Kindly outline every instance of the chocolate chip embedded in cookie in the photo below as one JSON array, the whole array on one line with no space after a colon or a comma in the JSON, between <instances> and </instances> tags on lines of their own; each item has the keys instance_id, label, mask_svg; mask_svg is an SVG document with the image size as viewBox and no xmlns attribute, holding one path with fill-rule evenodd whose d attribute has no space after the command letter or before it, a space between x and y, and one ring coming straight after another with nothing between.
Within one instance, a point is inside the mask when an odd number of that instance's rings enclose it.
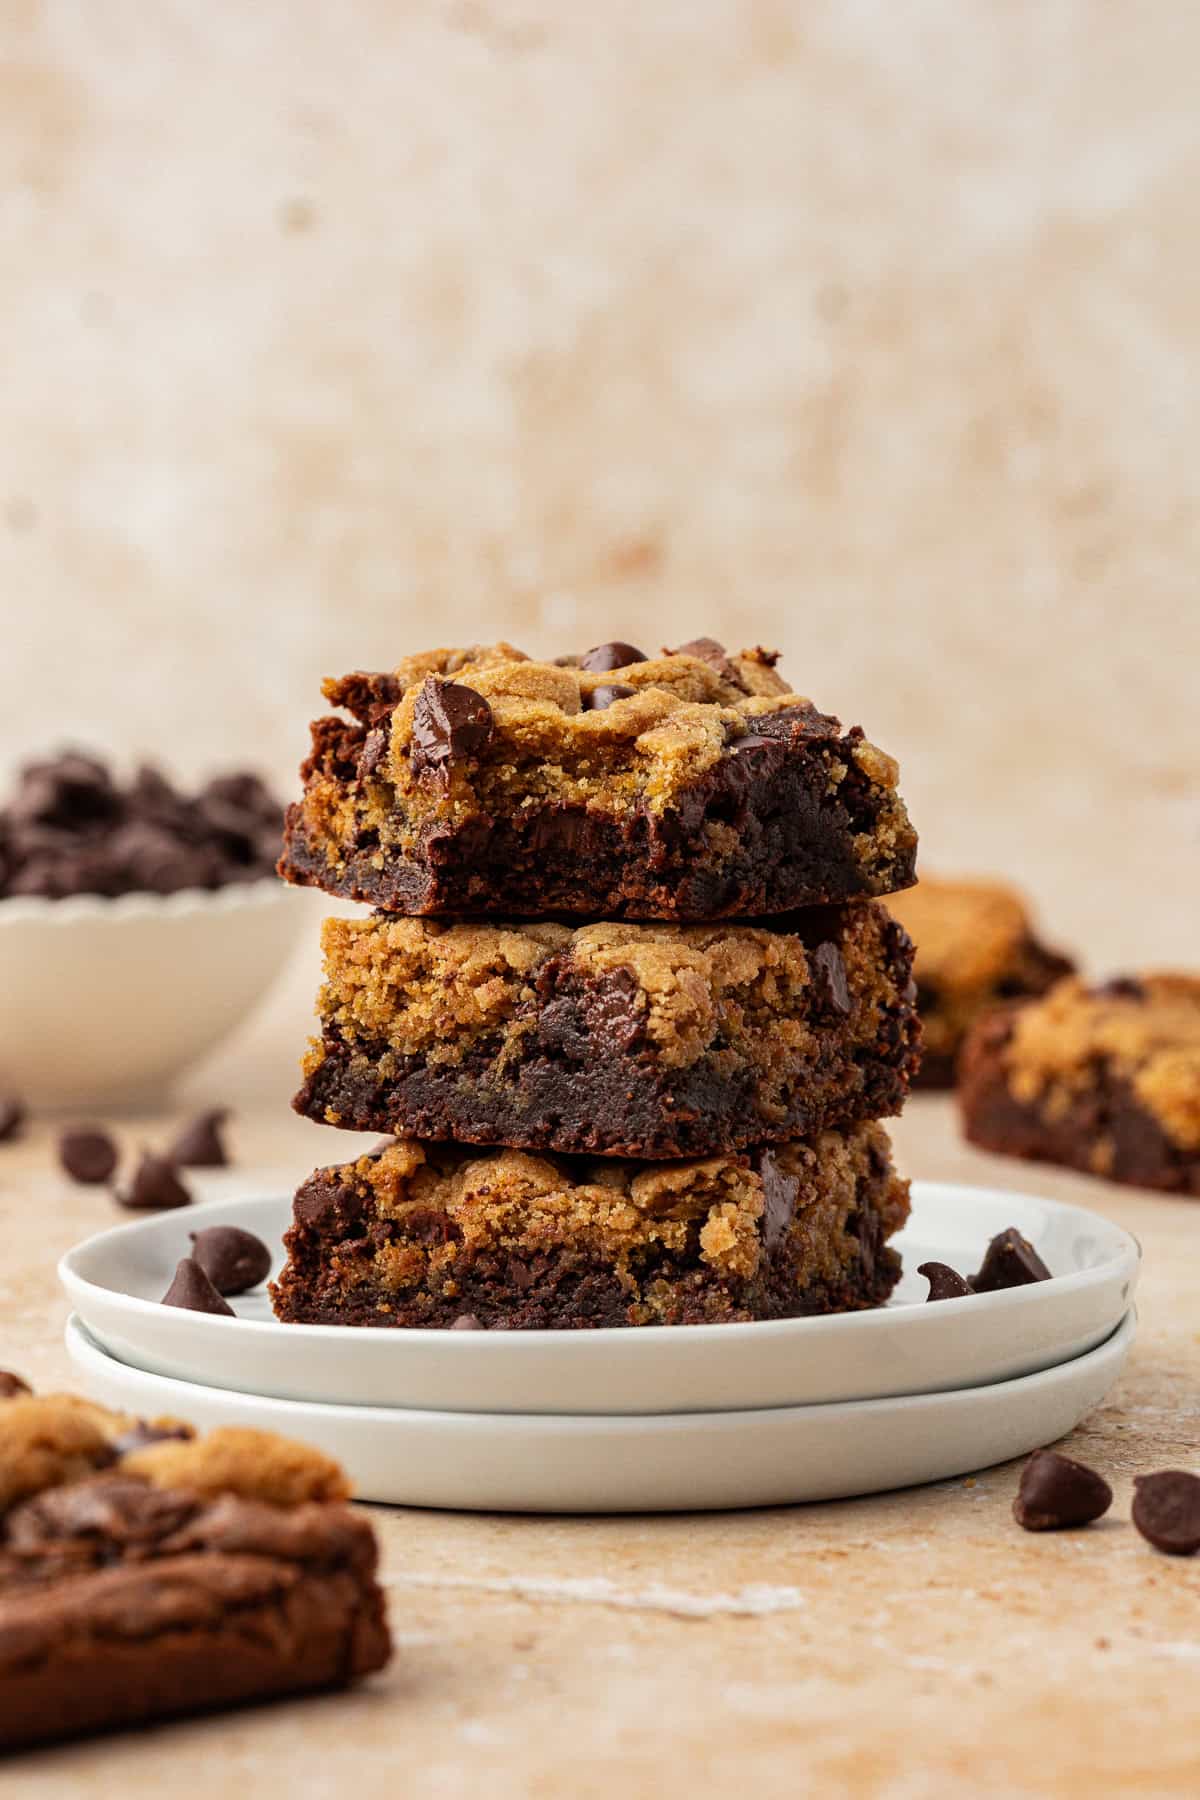
<instances>
[{"instance_id":1,"label":"chocolate chip embedded in cookie","mask_svg":"<svg viewBox=\"0 0 1200 1800\"><path fill-rule=\"evenodd\" d=\"M384 916L326 921L326 979L320 1001L322 1037L309 1056L296 1110L330 1124L432 1139L580 1153L664 1158L727 1152L899 1111L917 1055L917 1029L910 978L911 948L902 930L877 902L784 915L769 925L535 924L446 923Z\"/></svg>"},{"instance_id":2,"label":"chocolate chip embedded in cookie","mask_svg":"<svg viewBox=\"0 0 1200 1800\"><path fill-rule=\"evenodd\" d=\"M326 684L329 698L355 715L316 722L302 802L290 809L281 871L288 879L400 913L693 920L774 914L791 908L895 891L913 881L916 839L899 795L893 759L787 688L763 650L734 653L703 637L655 658L617 641L557 663L536 663L508 645L436 651L409 659L388 677L355 676Z\"/></svg>"},{"instance_id":3,"label":"chocolate chip embedded in cookie","mask_svg":"<svg viewBox=\"0 0 1200 1800\"><path fill-rule=\"evenodd\" d=\"M966 1136L984 1149L1067 1165L1110 1180L1200 1196L1200 978L1183 974L1150 974L1090 988L1078 978L1062 982L1044 998L1002 1008L978 1022L964 1046L959 1097Z\"/></svg>"}]
</instances>

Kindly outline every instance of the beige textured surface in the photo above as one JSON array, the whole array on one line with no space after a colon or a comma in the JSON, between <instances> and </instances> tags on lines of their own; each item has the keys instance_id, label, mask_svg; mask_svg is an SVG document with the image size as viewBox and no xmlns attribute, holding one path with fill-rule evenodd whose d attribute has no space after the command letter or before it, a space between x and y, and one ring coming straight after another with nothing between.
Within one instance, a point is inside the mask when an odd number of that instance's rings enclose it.
<instances>
[{"instance_id":1,"label":"beige textured surface","mask_svg":"<svg viewBox=\"0 0 1200 1800\"><path fill-rule=\"evenodd\" d=\"M1193 1795L1200 1784L1195 1712L1200 1564L1156 1557L1127 1523L1132 1474L1159 1466L1200 1466L1200 1266L1196 1207L978 1154L957 1141L946 1101L920 1099L894 1129L901 1166L912 1175L965 1178L1081 1200L1134 1229L1145 1247L1140 1339L1120 1387L1076 1435L1073 1450L1110 1476L1117 1494L1110 1521L1081 1535L1025 1536L1010 1521L1015 1464L921 1490L846 1504L707 1517L567 1521L376 1510L399 1655L390 1672L361 1693L31 1756L5 1772L5 1791L27 1800L123 1800L188 1783L201 1767L210 1790L267 1784L297 1796L395 1796L511 1800L706 1800L742 1791L780 1800L811 1792L901 1800L947 1795ZM44 1389L67 1379L53 1261L62 1248L115 1216L103 1193L69 1186L52 1171L51 1132L41 1126L21 1145L0 1149L2 1355ZM278 1099L237 1118L240 1177L196 1176L198 1190L296 1181L331 1145L360 1143L289 1117ZM165 1137L173 1119L122 1125L125 1141ZM243 1092L249 1070L231 1061L220 1092ZM274 1066L286 1065L287 1045L273 1043Z\"/></svg>"},{"instance_id":2,"label":"beige textured surface","mask_svg":"<svg viewBox=\"0 0 1200 1800\"><path fill-rule=\"evenodd\" d=\"M1200 389L1200 264L1194 227L1200 164L1200 13L1173 0L823 2L528 0L359 0L351 15L313 0L9 3L0 10L0 369L7 421L0 452L1 763L61 732L172 754L184 770L255 750L281 774L296 764L321 675L442 641L505 635L549 653L609 637L780 642L791 681L895 751L933 864L1006 872L1031 884L1049 935L1082 942L1098 966L1192 955L1190 923L1173 898L1200 879L1194 680L1200 646L1200 467L1193 448Z\"/></svg>"}]
</instances>

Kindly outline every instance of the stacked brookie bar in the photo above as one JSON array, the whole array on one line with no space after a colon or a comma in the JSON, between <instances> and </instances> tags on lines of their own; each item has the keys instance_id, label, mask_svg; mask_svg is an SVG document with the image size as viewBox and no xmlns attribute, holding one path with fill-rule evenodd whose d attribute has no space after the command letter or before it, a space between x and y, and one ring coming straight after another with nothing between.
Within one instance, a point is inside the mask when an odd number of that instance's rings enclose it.
<instances>
[{"instance_id":1,"label":"stacked brookie bar","mask_svg":"<svg viewBox=\"0 0 1200 1800\"><path fill-rule=\"evenodd\" d=\"M297 1193L287 1264L272 1294L280 1319L382 1326L531 1328L741 1321L870 1306L888 1297L900 1266L887 1241L905 1219L909 1200L878 1118L899 1111L919 1054L910 942L874 898L912 883L916 843L888 756L789 690L762 649L733 656L704 638L655 659L618 642L546 665L504 645L414 656L391 675L356 674L326 685L327 698L350 714L316 722L302 801L290 810L281 873L378 908L370 917L327 921L320 1035L308 1058L297 1110L336 1126L396 1134L396 1141L348 1165L319 1170Z\"/></svg>"}]
</instances>

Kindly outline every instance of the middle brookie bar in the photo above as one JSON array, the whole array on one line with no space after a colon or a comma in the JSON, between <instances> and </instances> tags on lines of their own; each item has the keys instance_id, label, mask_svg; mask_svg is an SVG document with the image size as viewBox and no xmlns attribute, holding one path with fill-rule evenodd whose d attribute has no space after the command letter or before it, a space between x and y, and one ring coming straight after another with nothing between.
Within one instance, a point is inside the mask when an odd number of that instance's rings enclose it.
<instances>
[{"instance_id":1,"label":"middle brookie bar","mask_svg":"<svg viewBox=\"0 0 1200 1800\"><path fill-rule=\"evenodd\" d=\"M300 1188L285 1245L290 1257L271 1293L277 1316L284 1321L383 1327L566 1328L740 1322L859 1309L885 1302L900 1274L899 1256L886 1244L909 1215L908 1184L894 1173L886 1132L872 1123L738 1156L660 1163L541 1157L506 1149L479 1152L402 1140L343 1166L320 1170Z\"/></svg>"},{"instance_id":2,"label":"middle brookie bar","mask_svg":"<svg viewBox=\"0 0 1200 1800\"><path fill-rule=\"evenodd\" d=\"M879 903L863 902L789 915L762 928L725 923L697 926L442 923L380 915L363 920L329 919L324 928L326 979L320 1001L322 1032L306 1062L297 1111L331 1125L439 1140L651 1159L709 1155L899 1112L918 1058L918 1035L909 938Z\"/></svg>"}]
</instances>

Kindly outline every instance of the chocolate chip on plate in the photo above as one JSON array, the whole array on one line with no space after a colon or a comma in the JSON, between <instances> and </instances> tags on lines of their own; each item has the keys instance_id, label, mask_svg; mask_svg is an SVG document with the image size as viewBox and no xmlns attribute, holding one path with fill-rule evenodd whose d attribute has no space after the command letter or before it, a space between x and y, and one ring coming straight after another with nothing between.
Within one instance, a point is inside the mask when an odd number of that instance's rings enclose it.
<instances>
[{"instance_id":1,"label":"chocolate chip on plate","mask_svg":"<svg viewBox=\"0 0 1200 1800\"><path fill-rule=\"evenodd\" d=\"M177 1167L223 1167L228 1165L229 1160L222 1134L222 1127L229 1114L228 1109L216 1108L203 1112L181 1130L166 1152L166 1158Z\"/></svg>"},{"instance_id":2,"label":"chocolate chip on plate","mask_svg":"<svg viewBox=\"0 0 1200 1800\"><path fill-rule=\"evenodd\" d=\"M62 1168L71 1179L82 1184L94 1185L107 1182L116 1169L119 1159L117 1147L109 1134L99 1127L85 1127L64 1131L59 1138L58 1153Z\"/></svg>"},{"instance_id":3,"label":"chocolate chip on plate","mask_svg":"<svg viewBox=\"0 0 1200 1800\"><path fill-rule=\"evenodd\" d=\"M486 699L469 686L430 677L426 678L416 697L412 718L412 765L418 773L428 769L441 769L478 753L490 739L493 729L493 715Z\"/></svg>"},{"instance_id":4,"label":"chocolate chip on plate","mask_svg":"<svg viewBox=\"0 0 1200 1800\"><path fill-rule=\"evenodd\" d=\"M927 1303L969 1296L974 1292L966 1280L951 1267L941 1262L931 1261L919 1265L918 1273L925 1276L929 1283L929 1291L926 1297Z\"/></svg>"},{"instance_id":5,"label":"chocolate chip on plate","mask_svg":"<svg viewBox=\"0 0 1200 1800\"><path fill-rule=\"evenodd\" d=\"M180 1260L170 1286L162 1298L162 1304L183 1309L234 1317L234 1311L218 1291L199 1263L189 1257Z\"/></svg>"},{"instance_id":6,"label":"chocolate chip on plate","mask_svg":"<svg viewBox=\"0 0 1200 1800\"><path fill-rule=\"evenodd\" d=\"M1155 1549L1171 1555L1192 1555L1200 1548L1200 1476L1185 1471L1164 1471L1135 1478L1131 1520L1140 1533Z\"/></svg>"},{"instance_id":7,"label":"chocolate chip on plate","mask_svg":"<svg viewBox=\"0 0 1200 1800\"><path fill-rule=\"evenodd\" d=\"M460 1331L472 1331L486 1329L476 1315L469 1313L464 1313L455 1318L448 1329Z\"/></svg>"},{"instance_id":8,"label":"chocolate chip on plate","mask_svg":"<svg viewBox=\"0 0 1200 1800\"><path fill-rule=\"evenodd\" d=\"M620 641L611 641L590 648L579 660L579 668L591 673L604 673L646 661L646 653L629 643Z\"/></svg>"},{"instance_id":9,"label":"chocolate chip on plate","mask_svg":"<svg viewBox=\"0 0 1200 1800\"><path fill-rule=\"evenodd\" d=\"M583 710L605 710L619 699L633 696L637 690L625 684L601 684L582 696Z\"/></svg>"},{"instance_id":10,"label":"chocolate chip on plate","mask_svg":"<svg viewBox=\"0 0 1200 1800\"><path fill-rule=\"evenodd\" d=\"M266 1278L271 1266L271 1252L267 1245L254 1235L240 1228L229 1226L214 1226L190 1235L193 1246L192 1257L206 1273L219 1293L226 1295L240 1294L258 1285Z\"/></svg>"},{"instance_id":11,"label":"chocolate chip on plate","mask_svg":"<svg viewBox=\"0 0 1200 1800\"><path fill-rule=\"evenodd\" d=\"M24 1125L27 1116L24 1104L18 1096L12 1093L0 1093L0 1143L12 1140L18 1136Z\"/></svg>"},{"instance_id":12,"label":"chocolate chip on plate","mask_svg":"<svg viewBox=\"0 0 1200 1800\"><path fill-rule=\"evenodd\" d=\"M14 1372L6 1370L0 1370L0 1399L7 1399L30 1394L32 1390L27 1382Z\"/></svg>"},{"instance_id":13,"label":"chocolate chip on plate","mask_svg":"<svg viewBox=\"0 0 1200 1800\"><path fill-rule=\"evenodd\" d=\"M195 1436L194 1429L182 1423L157 1424L138 1419L131 1427L112 1441L111 1447L118 1458L156 1442L172 1440L187 1441Z\"/></svg>"},{"instance_id":14,"label":"chocolate chip on plate","mask_svg":"<svg viewBox=\"0 0 1200 1800\"><path fill-rule=\"evenodd\" d=\"M1031 1243L1015 1228L1008 1228L991 1239L979 1271L969 1279L971 1288L977 1293L996 1291L1050 1279L1052 1274Z\"/></svg>"},{"instance_id":15,"label":"chocolate chip on plate","mask_svg":"<svg viewBox=\"0 0 1200 1800\"><path fill-rule=\"evenodd\" d=\"M1013 1508L1014 1518L1023 1529L1034 1532L1083 1526L1101 1517L1111 1506L1113 1495L1107 1480L1085 1465L1051 1450L1041 1450L1033 1455L1023 1469Z\"/></svg>"},{"instance_id":16,"label":"chocolate chip on plate","mask_svg":"<svg viewBox=\"0 0 1200 1800\"><path fill-rule=\"evenodd\" d=\"M116 1196L120 1204L130 1209L162 1210L181 1207L191 1203L192 1194L180 1180L172 1163L164 1157L146 1150L143 1154L129 1187L118 1192Z\"/></svg>"}]
</instances>

